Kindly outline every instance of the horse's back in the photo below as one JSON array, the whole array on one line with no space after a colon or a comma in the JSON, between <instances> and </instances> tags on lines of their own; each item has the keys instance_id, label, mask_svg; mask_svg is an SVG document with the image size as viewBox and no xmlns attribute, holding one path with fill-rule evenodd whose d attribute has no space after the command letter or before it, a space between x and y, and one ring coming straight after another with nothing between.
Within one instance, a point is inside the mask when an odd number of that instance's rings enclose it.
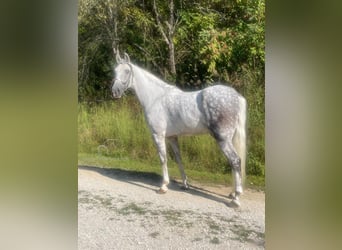
<instances>
[{"instance_id":1,"label":"horse's back","mask_svg":"<svg viewBox=\"0 0 342 250\"><path fill-rule=\"evenodd\" d=\"M210 86L205 88L201 91L203 95L209 98L223 97L225 97L228 99L230 99L238 97L242 97L234 88L229 86L219 84L217 85Z\"/></svg>"}]
</instances>

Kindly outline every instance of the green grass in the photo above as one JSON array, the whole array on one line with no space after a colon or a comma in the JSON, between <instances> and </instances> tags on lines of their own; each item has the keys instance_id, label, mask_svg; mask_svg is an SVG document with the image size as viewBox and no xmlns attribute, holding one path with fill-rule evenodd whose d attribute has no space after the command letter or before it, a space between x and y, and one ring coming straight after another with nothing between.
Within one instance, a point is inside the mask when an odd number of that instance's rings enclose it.
<instances>
[{"instance_id":1,"label":"green grass","mask_svg":"<svg viewBox=\"0 0 342 250\"><path fill-rule=\"evenodd\" d=\"M161 168L159 162L152 162L134 160L126 158L114 158L112 157L94 154L78 153L78 165L91 166L96 166L104 168L113 168L118 169L135 171L145 173L154 173L160 175L161 173ZM189 179L203 183L227 184L231 184L231 176L226 174L217 173L213 173L202 171L193 170L185 169ZM173 162L169 162L168 166L170 178L174 179L181 180L181 177L177 165Z\"/></svg>"},{"instance_id":2,"label":"green grass","mask_svg":"<svg viewBox=\"0 0 342 250\"><path fill-rule=\"evenodd\" d=\"M216 237L212 238L210 241L210 243L215 244L220 244L220 242L218 238Z\"/></svg>"},{"instance_id":3,"label":"green grass","mask_svg":"<svg viewBox=\"0 0 342 250\"><path fill-rule=\"evenodd\" d=\"M161 169L159 161L151 162L136 160L131 159L123 157L123 158L118 157L118 158L96 154L82 153L78 153L78 165L85 166L96 166L102 168L112 168L126 170L131 171L135 171L143 173L153 173L161 175ZM189 169L185 169L187 175L190 182L192 181L210 185L232 185L232 177L230 174L220 173L213 173L201 170L202 171ZM246 187L258 190L264 190L264 178L256 176L247 176ZM181 180L181 176L178 168L175 162L169 162L169 174L171 179Z\"/></svg>"},{"instance_id":4,"label":"green grass","mask_svg":"<svg viewBox=\"0 0 342 250\"><path fill-rule=\"evenodd\" d=\"M92 153L100 153L104 155L119 158L127 157L137 160L159 161L154 143L153 143L150 132L147 126L139 104L132 97L115 102L109 102L94 106L88 106L84 104L79 104L78 130L79 140L79 152ZM229 172L230 169L225 158L212 137L208 135L188 137L181 137L179 141L183 160L188 169L204 170L214 172ZM173 154L169 153L168 158L173 159ZM168 152L171 152L169 145Z\"/></svg>"},{"instance_id":5,"label":"green grass","mask_svg":"<svg viewBox=\"0 0 342 250\"><path fill-rule=\"evenodd\" d=\"M134 214L143 215L147 212L145 208L137 205L134 203L132 202L123 207L119 210L118 209L119 214L124 215Z\"/></svg>"},{"instance_id":6,"label":"green grass","mask_svg":"<svg viewBox=\"0 0 342 250\"><path fill-rule=\"evenodd\" d=\"M146 124L141 107L134 96L127 96L117 101L104 102L99 104L91 104L80 103L78 107L78 140L79 164L90 165L105 167L116 167L139 171L152 172L159 174L161 173L158 155L149 130ZM230 167L214 139L209 135L200 135L202 136L182 137L179 140L181 153L188 177L196 181L231 185ZM253 186L263 189L264 185L264 151L263 126L262 117L258 117L251 114L249 119L253 124L249 126L247 168L247 187L251 182ZM168 161L170 176L180 178L179 174L172 151L168 144Z\"/></svg>"}]
</instances>

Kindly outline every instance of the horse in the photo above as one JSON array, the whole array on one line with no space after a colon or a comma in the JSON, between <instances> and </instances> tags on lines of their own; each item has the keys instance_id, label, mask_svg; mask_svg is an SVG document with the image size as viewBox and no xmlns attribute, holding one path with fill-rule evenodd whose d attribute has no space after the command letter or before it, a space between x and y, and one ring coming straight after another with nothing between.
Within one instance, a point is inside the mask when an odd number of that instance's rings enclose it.
<instances>
[{"instance_id":1,"label":"horse","mask_svg":"<svg viewBox=\"0 0 342 250\"><path fill-rule=\"evenodd\" d=\"M228 197L232 199L231 203L236 206L240 206L239 196L243 193L243 180L245 172L246 158L246 121L247 103L244 97L237 92L234 88L219 84L208 87L198 91L183 91L175 86L168 84L154 75L132 63L127 53L124 53L124 58L121 58L119 51L116 51L116 60L117 64L114 70L115 76L112 80L112 92L113 98L121 98L125 91L129 89L133 90L143 108L144 115L158 152L162 169L163 181L157 193L166 193L168 189L169 179L167 164L166 139L167 138L175 155L175 159L178 165L182 178L182 182L185 189L189 188L187 177L185 173L181 158L178 141L178 136L183 135L191 135L209 133L213 136L232 168L233 179L234 185L233 190Z\"/></svg>"}]
</instances>

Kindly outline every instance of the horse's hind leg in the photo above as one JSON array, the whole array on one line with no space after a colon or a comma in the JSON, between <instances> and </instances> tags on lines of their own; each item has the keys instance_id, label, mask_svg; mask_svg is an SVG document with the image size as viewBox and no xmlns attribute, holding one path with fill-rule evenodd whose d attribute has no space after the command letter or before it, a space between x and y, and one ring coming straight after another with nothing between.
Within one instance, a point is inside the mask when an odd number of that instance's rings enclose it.
<instances>
[{"instance_id":1,"label":"horse's hind leg","mask_svg":"<svg viewBox=\"0 0 342 250\"><path fill-rule=\"evenodd\" d=\"M166 193L168 189L167 186L169 183L169 178L167 166L167 156L166 151L165 138L164 136L153 133L153 135L152 136L157 148L160 160L162 166L163 180L162 184L159 190L158 189L158 193Z\"/></svg>"},{"instance_id":2,"label":"horse's hind leg","mask_svg":"<svg viewBox=\"0 0 342 250\"><path fill-rule=\"evenodd\" d=\"M236 152L231 141L232 140L225 140L223 141L219 141L218 143L224 154L227 157L230 164L232 168L232 172L234 177L234 183L235 195L230 194L232 198L234 203L239 206L240 205L239 200L239 195L242 194L243 190L242 186L241 169L241 160L237 153Z\"/></svg>"},{"instance_id":3,"label":"horse's hind leg","mask_svg":"<svg viewBox=\"0 0 342 250\"><path fill-rule=\"evenodd\" d=\"M173 151L175 155L175 158L177 163L182 177L184 188L187 189L189 188L187 181L187 177L184 170L184 166L183 166L181 157L179 148L178 139L177 137L171 137L169 138L168 138Z\"/></svg>"}]
</instances>

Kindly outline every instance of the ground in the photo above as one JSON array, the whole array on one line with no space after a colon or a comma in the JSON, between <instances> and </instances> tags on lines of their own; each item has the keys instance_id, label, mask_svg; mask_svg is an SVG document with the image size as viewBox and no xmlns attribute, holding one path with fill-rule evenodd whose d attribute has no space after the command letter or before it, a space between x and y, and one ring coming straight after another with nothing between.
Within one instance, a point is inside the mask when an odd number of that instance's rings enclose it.
<instances>
[{"instance_id":1,"label":"ground","mask_svg":"<svg viewBox=\"0 0 342 250\"><path fill-rule=\"evenodd\" d=\"M202 185L195 183L190 183L190 190L182 190L179 181L172 181L169 186L169 191L165 194L156 193L162 177L155 174L145 173L115 169L106 169L88 166L79 166L78 171L79 206L78 211L78 244L80 249L195 249L264 249L265 242L264 238L265 226L265 196L263 192L251 190L246 190L241 197L241 208L234 208L230 206L228 196L230 188L222 186Z\"/></svg>"}]
</instances>

